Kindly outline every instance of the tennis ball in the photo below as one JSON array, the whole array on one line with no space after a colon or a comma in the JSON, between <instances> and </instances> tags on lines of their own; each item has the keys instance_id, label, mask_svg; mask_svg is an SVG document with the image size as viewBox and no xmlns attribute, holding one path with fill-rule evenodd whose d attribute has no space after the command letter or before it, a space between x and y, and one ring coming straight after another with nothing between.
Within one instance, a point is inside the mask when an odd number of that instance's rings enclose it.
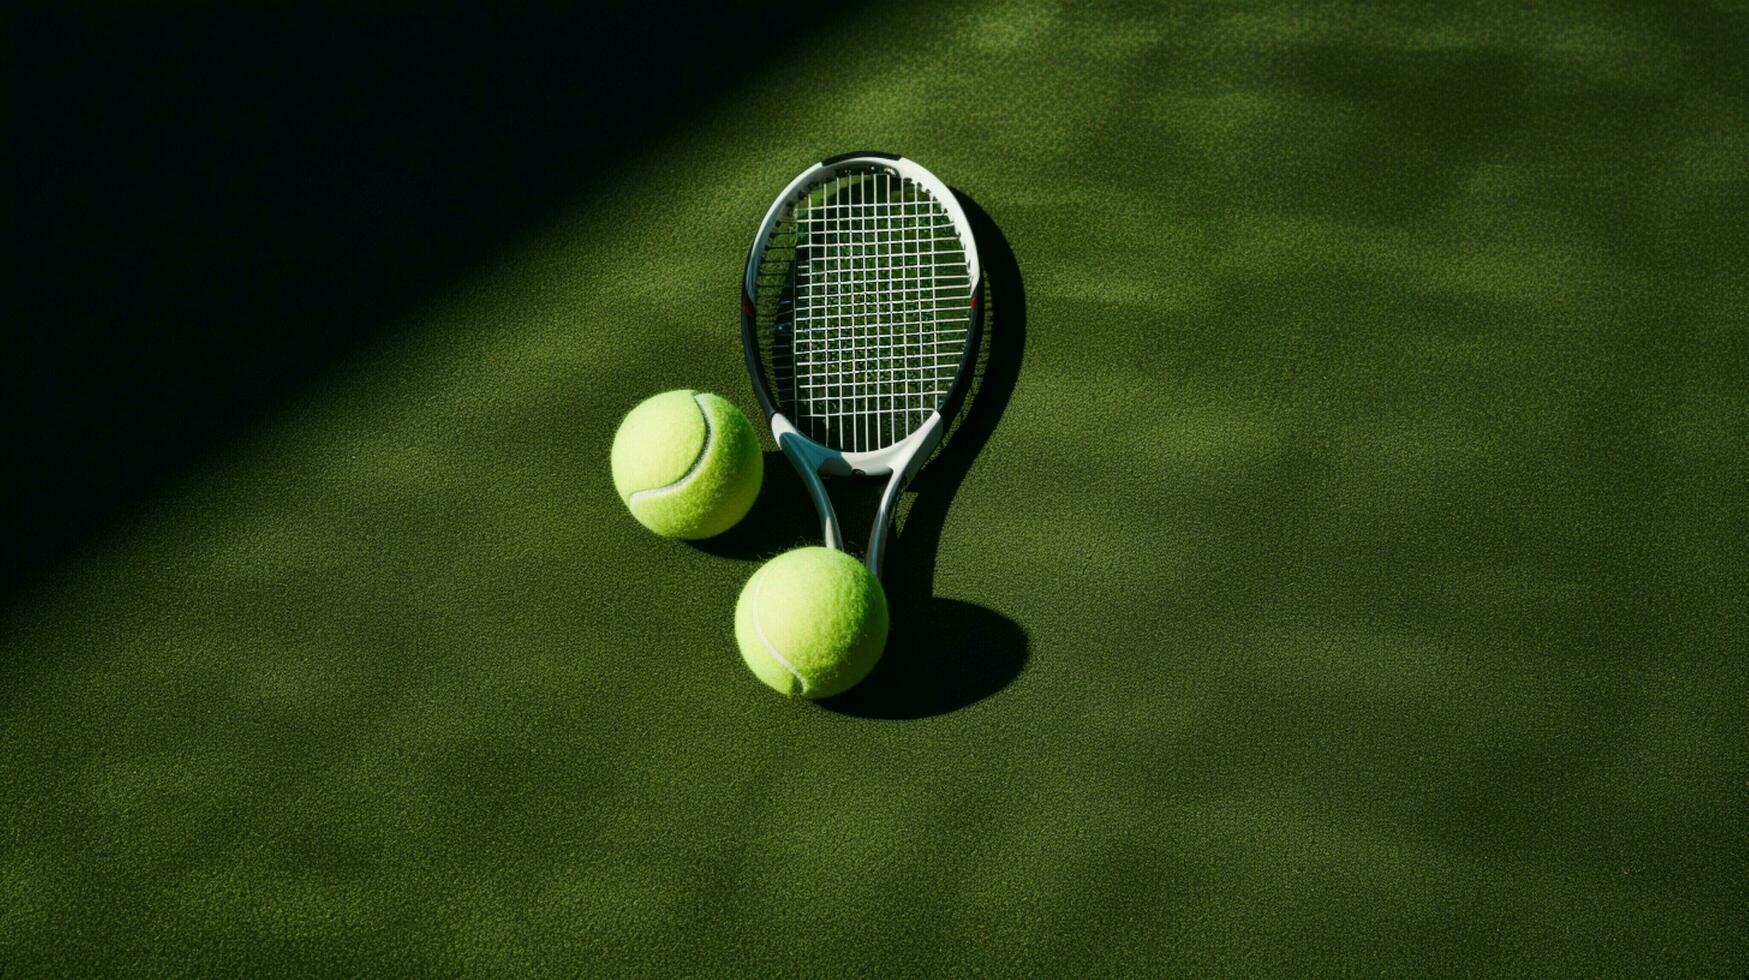
<instances>
[{"instance_id":1,"label":"tennis ball","mask_svg":"<svg viewBox=\"0 0 1749 980\"><path fill-rule=\"evenodd\" d=\"M707 539L729 529L749 511L760 490L763 474L763 458L755 431L746 417L730 402L713 394L680 389L653 396L633 408L620 425L612 446L611 463L614 486L635 519L663 538Z\"/></svg>"},{"instance_id":2,"label":"tennis ball","mask_svg":"<svg viewBox=\"0 0 1749 980\"><path fill-rule=\"evenodd\" d=\"M784 553L763 565L746 583L736 608L736 638L744 661L763 683L788 696L822 698L841 693L864 679L881 657L889 627L887 602L880 581L864 564L842 551L821 547L805 547Z\"/></svg>"}]
</instances>

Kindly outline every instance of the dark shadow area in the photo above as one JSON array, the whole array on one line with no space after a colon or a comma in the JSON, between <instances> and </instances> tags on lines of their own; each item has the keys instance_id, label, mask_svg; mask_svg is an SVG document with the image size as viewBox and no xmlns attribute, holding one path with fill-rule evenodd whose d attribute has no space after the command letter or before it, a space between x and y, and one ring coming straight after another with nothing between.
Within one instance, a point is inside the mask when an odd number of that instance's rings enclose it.
<instances>
[{"instance_id":1,"label":"dark shadow area","mask_svg":"<svg viewBox=\"0 0 1749 980\"><path fill-rule=\"evenodd\" d=\"M791 549L821 542L821 526L813 504L787 456L780 450L766 450L763 457L764 477L758 499L747 515L731 529L713 538L686 542L701 551L721 557L747 561L764 560ZM844 487L847 481L838 481L828 488L836 493Z\"/></svg>"},{"instance_id":2,"label":"dark shadow area","mask_svg":"<svg viewBox=\"0 0 1749 980\"><path fill-rule=\"evenodd\" d=\"M9 110L4 160L15 302L0 344L0 390L6 393L3 594L24 586L346 359L380 340L395 316L519 239L733 90L736 80L835 20L815 7L778 3L675 11L653 5L501 10L490 6L426 8L25 9L9 15L5 65Z\"/></svg>"},{"instance_id":3,"label":"dark shadow area","mask_svg":"<svg viewBox=\"0 0 1749 980\"><path fill-rule=\"evenodd\" d=\"M819 703L831 711L871 718L909 719L948 713L988 697L1010 684L1026 666L1029 642L1024 628L998 613L972 603L934 597L934 574L940 538L954 495L1003 415L1019 377L1024 354L1026 327L1025 293L1017 259L997 225L974 200L955 189L973 227L986 276L986 316L977 370L970 390L940 449L912 482L912 500L886 562L884 578L893 625L882 661L867 679L847 693ZM796 496L811 518L813 510L797 480ZM872 506L857 513L873 514Z\"/></svg>"},{"instance_id":4,"label":"dark shadow area","mask_svg":"<svg viewBox=\"0 0 1749 980\"><path fill-rule=\"evenodd\" d=\"M870 676L849 692L818 702L822 707L839 713L868 718L913 719L949 713L989 697L1009 685L1024 668L1028 654L1028 637L1023 628L1003 615L973 603L921 595L921 590L902 582L896 583L888 576L892 628L882 660Z\"/></svg>"}]
</instances>

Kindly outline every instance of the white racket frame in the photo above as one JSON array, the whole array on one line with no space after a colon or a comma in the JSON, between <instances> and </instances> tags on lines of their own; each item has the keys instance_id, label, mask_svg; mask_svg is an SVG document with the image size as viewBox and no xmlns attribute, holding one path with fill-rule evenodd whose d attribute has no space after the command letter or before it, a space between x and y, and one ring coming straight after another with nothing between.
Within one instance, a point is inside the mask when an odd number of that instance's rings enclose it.
<instances>
[{"instance_id":1,"label":"white racket frame","mask_svg":"<svg viewBox=\"0 0 1749 980\"><path fill-rule=\"evenodd\" d=\"M820 517L825 546L846 551L837 516L821 476L888 476L871 532L865 563L879 577L900 493L923 465L945 435L946 423L938 406L916 430L897 442L868 452L842 451L820 445L802 434L763 389L763 381L755 376L755 390L766 411L772 435L802 479ZM920 184L944 207L965 249L970 291L968 310L968 355L977 345L982 287L981 269L971 225L957 198L944 182L918 163L896 155L861 153L835 157L811 166L793 179L769 208L754 239L743 281L744 330L749 328L760 260L785 208L829 174L844 169L880 167ZM749 349L749 370L758 367ZM962 357L961 375L970 369ZM967 379L956 376L955 385L963 385ZM954 400L951 396L943 404L951 406Z\"/></svg>"}]
</instances>

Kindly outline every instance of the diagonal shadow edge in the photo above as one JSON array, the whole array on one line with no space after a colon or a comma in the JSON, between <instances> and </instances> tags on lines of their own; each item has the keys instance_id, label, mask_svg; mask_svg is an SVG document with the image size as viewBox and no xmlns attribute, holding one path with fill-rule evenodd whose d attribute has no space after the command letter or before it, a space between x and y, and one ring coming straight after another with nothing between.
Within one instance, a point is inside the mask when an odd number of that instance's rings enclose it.
<instances>
[{"instance_id":1,"label":"diagonal shadow edge","mask_svg":"<svg viewBox=\"0 0 1749 980\"><path fill-rule=\"evenodd\" d=\"M0 391L6 391L5 559L0 559L0 608L47 580L77 552L110 533L341 367L406 329L395 324L426 295L516 246L566 203L639 164L667 133L732 98L738 87L777 70L783 54L850 14L854 4L826 14L791 1L753 10L715 9L677 20L654 8L518 12L462 7L433 11L232 9L224 12L26 10L15 21L14 53L15 109L5 170L19 188L10 223L22 245L15 328L0 334Z\"/></svg>"}]
</instances>

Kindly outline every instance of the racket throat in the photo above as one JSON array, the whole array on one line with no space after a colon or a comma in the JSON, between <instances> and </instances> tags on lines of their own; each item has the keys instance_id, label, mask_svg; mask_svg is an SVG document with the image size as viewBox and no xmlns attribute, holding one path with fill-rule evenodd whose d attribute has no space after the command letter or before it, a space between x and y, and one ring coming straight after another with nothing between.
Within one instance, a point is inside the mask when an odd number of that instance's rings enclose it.
<instances>
[{"instance_id":1,"label":"racket throat","mask_svg":"<svg viewBox=\"0 0 1749 980\"><path fill-rule=\"evenodd\" d=\"M889 480L881 499L871 534L865 562L878 579L881 575L888 543L895 521L898 497L906 479L901 473L895 473Z\"/></svg>"},{"instance_id":2,"label":"racket throat","mask_svg":"<svg viewBox=\"0 0 1749 980\"><path fill-rule=\"evenodd\" d=\"M916 431L892 446L870 454L846 454L821 447L802 436L782 413L774 413L769 420L776 439L802 480L820 518L824 545L840 550L849 550L821 474L888 476L871 529L865 563L878 576L881 572L895 522L899 494L927 461L944 436L946 423L939 412L933 412Z\"/></svg>"},{"instance_id":3,"label":"racket throat","mask_svg":"<svg viewBox=\"0 0 1749 980\"><path fill-rule=\"evenodd\" d=\"M792 432L779 435L779 442L810 495L821 521L823 542L826 547L842 550L846 548L835 511L818 471L819 461L808 452L798 436ZM779 414L774 420L784 418Z\"/></svg>"},{"instance_id":4,"label":"racket throat","mask_svg":"<svg viewBox=\"0 0 1749 980\"><path fill-rule=\"evenodd\" d=\"M907 447L901 464L895 468L882 496L872 529L866 559L867 566L880 578L888 545L895 523L899 494L928 460L945 434L946 424L940 412L933 412L920 428L899 445Z\"/></svg>"}]
</instances>

